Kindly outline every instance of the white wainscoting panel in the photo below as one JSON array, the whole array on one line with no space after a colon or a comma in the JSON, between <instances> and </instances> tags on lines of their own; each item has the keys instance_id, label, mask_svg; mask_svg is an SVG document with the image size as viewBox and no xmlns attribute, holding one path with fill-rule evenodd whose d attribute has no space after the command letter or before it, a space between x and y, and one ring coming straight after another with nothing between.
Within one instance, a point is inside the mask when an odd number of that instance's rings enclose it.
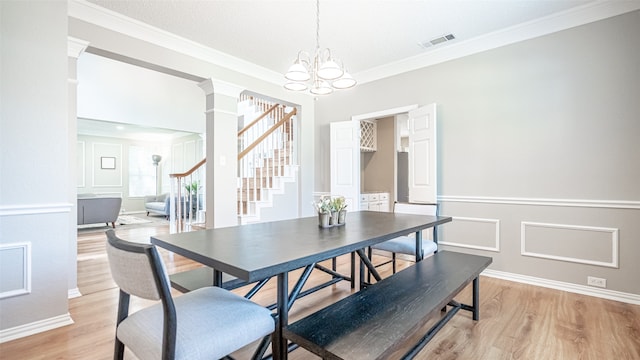
<instances>
[{"instance_id":1,"label":"white wainscoting panel","mask_svg":"<svg viewBox=\"0 0 640 360\"><path fill-rule=\"evenodd\" d=\"M86 186L86 181L85 183L86 175L85 177L86 170L85 166L86 160L85 141L77 141L77 151L76 155L77 159L76 163L77 167L76 171L77 173L77 187L82 188Z\"/></svg>"},{"instance_id":2,"label":"white wainscoting panel","mask_svg":"<svg viewBox=\"0 0 640 360\"><path fill-rule=\"evenodd\" d=\"M27 294L31 293L31 242L18 243L0 244L0 299Z\"/></svg>"},{"instance_id":3,"label":"white wainscoting panel","mask_svg":"<svg viewBox=\"0 0 640 360\"><path fill-rule=\"evenodd\" d=\"M559 224L528 222L521 222L521 254L527 256L565 261L615 268L618 268L619 259L619 229L612 228Z\"/></svg>"},{"instance_id":4,"label":"white wainscoting panel","mask_svg":"<svg viewBox=\"0 0 640 360\"><path fill-rule=\"evenodd\" d=\"M500 251L500 219L492 219L465 217L453 217L452 219L452 223L438 228L439 233L443 233L445 241L439 240L439 244L458 247L492 251L496 252Z\"/></svg>"}]
</instances>

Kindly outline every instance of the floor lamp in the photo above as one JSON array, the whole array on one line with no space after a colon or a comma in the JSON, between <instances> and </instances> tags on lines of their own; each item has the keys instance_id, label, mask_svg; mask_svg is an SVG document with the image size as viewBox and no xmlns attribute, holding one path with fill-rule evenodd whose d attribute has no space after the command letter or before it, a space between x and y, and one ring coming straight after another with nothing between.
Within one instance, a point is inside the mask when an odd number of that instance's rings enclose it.
<instances>
[{"instance_id":1,"label":"floor lamp","mask_svg":"<svg viewBox=\"0 0 640 360\"><path fill-rule=\"evenodd\" d=\"M155 154L151 156L153 157L152 158L153 164L156 168L155 175L155 189L156 197L158 194L158 179L159 181L158 172L158 167L159 163L162 159L163 158L159 155Z\"/></svg>"}]
</instances>

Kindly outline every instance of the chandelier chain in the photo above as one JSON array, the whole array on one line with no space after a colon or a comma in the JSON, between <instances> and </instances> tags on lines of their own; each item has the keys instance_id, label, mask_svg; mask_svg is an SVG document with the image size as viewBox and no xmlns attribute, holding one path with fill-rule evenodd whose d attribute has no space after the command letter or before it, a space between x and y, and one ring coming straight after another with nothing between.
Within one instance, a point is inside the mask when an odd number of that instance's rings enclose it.
<instances>
[{"instance_id":1,"label":"chandelier chain","mask_svg":"<svg viewBox=\"0 0 640 360\"><path fill-rule=\"evenodd\" d=\"M316 51L320 49L319 42L319 25L320 27L319 15L320 9L319 0L316 0Z\"/></svg>"}]
</instances>

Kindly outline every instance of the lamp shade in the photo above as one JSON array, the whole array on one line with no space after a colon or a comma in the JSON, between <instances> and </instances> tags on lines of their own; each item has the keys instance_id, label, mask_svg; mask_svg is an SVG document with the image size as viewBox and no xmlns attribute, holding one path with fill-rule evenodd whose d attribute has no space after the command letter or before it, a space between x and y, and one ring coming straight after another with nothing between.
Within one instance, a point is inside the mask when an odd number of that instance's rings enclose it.
<instances>
[{"instance_id":1,"label":"lamp shade","mask_svg":"<svg viewBox=\"0 0 640 360\"><path fill-rule=\"evenodd\" d=\"M342 77L332 82L332 86L337 89L347 89L355 86L356 85L356 81L349 73L345 71Z\"/></svg>"},{"instance_id":2,"label":"lamp shade","mask_svg":"<svg viewBox=\"0 0 640 360\"><path fill-rule=\"evenodd\" d=\"M316 80L313 85L313 86L310 90L311 93L317 95L327 95L332 93L333 89L327 81L321 80Z\"/></svg>"},{"instance_id":3,"label":"lamp shade","mask_svg":"<svg viewBox=\"0 0 640 360\"><path fill-rule=\"evenodd\" d=\"M307 69L304 65L299 62L295 62L289 69L285 75L285 78L292 81L306 81L310 79L310 75Z\"/></svg>"},{"instance_id":4,"label":"lamp shade","mask_svg":"<svg viewBox=\"0 0 640 360\"><path fill-rule=\"evenodd\" d=\"M288 82L284 85L285 89L292 91L303 91L307 89L308 87L306 83L304 82L299 82L291 81L289 82Z\"/></svg>"},{"instance_id":5,"label":"lamp shade","mask_svg":"<svg viewBox=\"0 0 640 360\"><path fill-rule=\"evenodd\" d=\"M321 78L327 80L331 80L336 79L343 75L344 72L340 66L336 62L331 59L329 59L321 65L319 70L317 71L317 75Z\"/></svg>"}]
</instances>

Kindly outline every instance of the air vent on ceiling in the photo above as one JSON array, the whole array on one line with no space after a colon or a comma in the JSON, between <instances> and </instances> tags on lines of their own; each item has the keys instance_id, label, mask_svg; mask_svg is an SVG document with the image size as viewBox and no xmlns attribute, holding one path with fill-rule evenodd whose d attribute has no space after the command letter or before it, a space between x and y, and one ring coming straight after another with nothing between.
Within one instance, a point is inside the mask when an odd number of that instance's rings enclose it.
<instances>
[{"instance_id":1,"label":"air vent on ceiling","mask_svg":"<svg viewBox=\"0 0 640 360\"><path fill-rule=\"evenodd\" d=\"M424 42L418 43L418 45L424 48L426 48L440 44L449 41L456 39L454 38L456 37L452 34L447 34Z\"/></svg>"}]
</instances>

